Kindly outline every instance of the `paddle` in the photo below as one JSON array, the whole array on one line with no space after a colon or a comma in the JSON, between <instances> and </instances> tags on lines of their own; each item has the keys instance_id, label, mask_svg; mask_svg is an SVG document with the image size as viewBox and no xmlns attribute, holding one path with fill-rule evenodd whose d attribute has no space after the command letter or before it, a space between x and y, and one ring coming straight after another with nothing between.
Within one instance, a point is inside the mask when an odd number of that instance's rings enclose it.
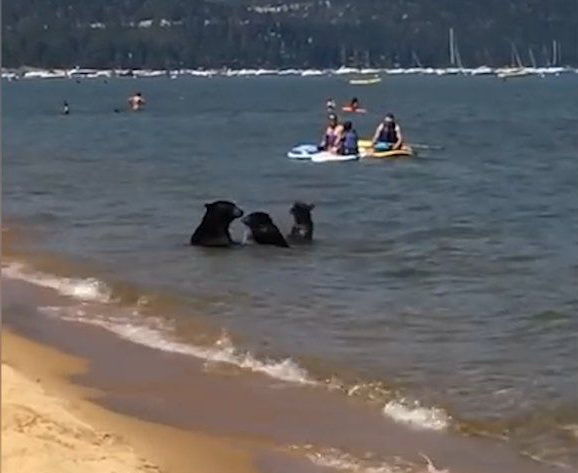
<instances>
[{"instance_id":1,"label":"paddle","mask_svg":"<svg viewBox=\"0 0 578 473\"><path fill-rule=\"evenodd\" d=\"M442 150L445 149L444 146L438 145L417 144L411 144L409 145L411 148L420 149L438 150Z\"/></svg>"}]
</instances>

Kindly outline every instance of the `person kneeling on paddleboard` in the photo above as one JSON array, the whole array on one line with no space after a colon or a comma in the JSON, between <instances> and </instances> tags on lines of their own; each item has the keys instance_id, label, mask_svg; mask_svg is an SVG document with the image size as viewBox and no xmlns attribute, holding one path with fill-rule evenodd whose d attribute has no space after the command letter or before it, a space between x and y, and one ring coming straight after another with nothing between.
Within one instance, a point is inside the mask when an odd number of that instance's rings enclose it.
<instances>
[{"instance_id":1,"label":"person kneeling on paddleboard","mask_svg":"<svg viewBox=\"0 0 578 473\"><path fill-rule=\"evenodd\" d=\"M332 113L328 115L329 122L327 127L322 141L318 148L321 151L328 151L336 153L339 151L340 143L342 138L343 128L338 122L337 114Z\"/></svg>"},{"instance_id":2,"label":"person kneeling on paddleboard","mask_svg":"<svg viewBox=\"0 0 578 473\"><path fill-rule=\"evenodd\" d=\"M358 144L358 136L356 131L353 127L351 122L349 120L343 124L343 133L341 150L341 154L346 155L356 155L359 153Z\"/></svg>"},{"instance_id":3,"label":"person kneeling on paddleboard","mask_svg":"<svg viewBox=\"0 0 578 473\"><path fill-rule=\"evenodd\" d=\"M403 140L400 126L396 123L394 115L389 112L385 117L382 123L380 123L376 129L372 142L373 147L377 151L397 150L402 148L403 144Z\"/></svg>"}]
</instances>

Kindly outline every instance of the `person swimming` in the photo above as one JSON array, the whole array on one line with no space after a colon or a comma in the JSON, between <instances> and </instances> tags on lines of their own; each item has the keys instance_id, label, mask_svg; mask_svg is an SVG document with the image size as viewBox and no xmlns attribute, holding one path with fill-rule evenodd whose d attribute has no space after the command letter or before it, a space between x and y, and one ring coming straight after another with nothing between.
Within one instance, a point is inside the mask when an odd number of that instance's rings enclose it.
<instances>
[{"instance_id":1,"label":"person swimming","mask_svg":"<svg viewBox=\"0 0 578 473\"><path fill-rule=\"evenodd\" d=\"M136 92L133 96L129 97L128 101L132 111L139 111L143 109L146 103L145 99L144 98L141 93L142 92Z\"/></svg>"},{"instance_id":2,"label":"person swimming","mask_svg":"<svg viewBox=\"0 0 578 473\"><path fill-rule=\"evenodd\" d=\"M359 101L357 97L353 97L348 105L349 109L354 112L358 110L360 107Z\"/></svg>"},{"instance_id":3,"label":"person swimming","mask_svg":"<svg viewBox=\"0 0 578 473\"><path fill-rule=\"evenodd\" d=\"M329 98L326 103L326 108L328 113L334 112L336 108L336 103L333 98Z\"/></svg>"},{"instance_id":4,"label":"person swimming","mask_svg":"<svg viewBox=\"0 0 578 473\"><path fill-rule=\"evenodd\" d=\"M396 150L402 148L404 143L400 126L396 123L394 115L392 113L388 113L385 117L382 123L377 126L372 142L374 149L379 150Z\"/></svg>"},{"instance_id":5,"label":"person swimming","mask_svg":"<svg viewBox=\"0 0 578 473\"><path fill-rule=\"evenodd\" d=\"M362 108L361 107L359 100L357 97L353 97L349 102L342 107L343 112L358 113L366 113L366 109Z\"/></svg>"},{"instance_id":6,"label":"person swimming","mask_svg":"<svg viewBox=\"0 0 578 473\"><path fill-rule=\"evenodd\" d=\"M343 125L343 133L341 143L340 154L347 155L356 155L359 153L358 144L358 136L356 131L353 127L352 121L346 121Z\"/></svg>"},{"instance_id":7,"label":"person swimming","mask_svg":"<svg viewBox=\"0 0 578 473\"><path fill-rule=\"evenodd\" d=\"M339 124L337 115L334 113L329 113L328 118L329 122L327 126L321 143L318 148L319 150L328 151L332 152L337 153L339 152L343 129L342 125Z\"/></svg>"},{"instance_id":8,"label":"person swimming","mask_svg":"<svg viewBox=\"0 0 578 473\"><path fill-rule=\"evenodd\" d=\"M65 99L65 101L63 101L63 108L62 113L63 115L67 115L70 114L70 108L68 103Z\"/></svg>"}]
</instances>

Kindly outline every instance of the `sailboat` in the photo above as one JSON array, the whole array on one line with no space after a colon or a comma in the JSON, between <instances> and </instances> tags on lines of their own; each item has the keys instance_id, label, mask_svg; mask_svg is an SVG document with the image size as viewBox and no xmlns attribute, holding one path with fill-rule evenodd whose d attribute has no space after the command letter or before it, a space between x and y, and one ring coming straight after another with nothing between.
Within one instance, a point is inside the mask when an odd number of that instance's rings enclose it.
<instances>
[{"instance_id":1,"label":"sailboat","mask_svg":"<svg viewBox=\"0 0 578 473\"><path fill-rule=\"evenodd\" d=\"M530 73L526 67L523 64L516 46L512 41L511 46L511 54L513 67L502 69L497 75L499 78L504 79L520 77L526 76L530 74Z\"/></svg>"}]
</instances>

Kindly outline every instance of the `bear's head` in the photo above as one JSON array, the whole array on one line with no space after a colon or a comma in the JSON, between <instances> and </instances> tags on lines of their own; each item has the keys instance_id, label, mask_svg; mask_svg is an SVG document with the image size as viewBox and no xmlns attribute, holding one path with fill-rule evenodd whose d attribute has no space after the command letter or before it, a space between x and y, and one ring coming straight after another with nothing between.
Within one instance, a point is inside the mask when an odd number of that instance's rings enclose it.
<instances>
[{"instance_id":1,"label":"bear's head","mask_svg":"<svg viewBox=\"0 0 578 473\"><path fill-rule=\"evenodd\" d=\"M313 235L313 231L314 225L311 216L311 211L314 207L314 204L308 204L298 201L293 204L290 211L294 218L294 224L289 235L292 242L311 242Z\"/></svg>"},{"instance_id":2,"label":"bear's head","mask_svg":"<svg viewBox=\"0 0 578 473\"><path fill-rule=\"evenodd\" d=\"M228 201L213 201L215 202L205 204L205 213L201 222L191 237L190 242L191 245L222 247L231 246L233 243L229 233L229 226L232 221L242 216L244 212L232 202Z\"/></svg>"},{"instance_id":3,"label":"bear's head","mask_svg":"<svg viewBox=\"0 0 578 473\"><path fill-rule=\"evenodd\" d=\"M271 218L267 213L263 212L252 212L242 219L242 222L252 230L256 230L260 228L264 230L270 225L275 226Z\"/></svg>"},{"instance_id":4,"label":"bear's head","mask_svg":"<svg viewBox=\"0 0 578 473\"><path fill-rule=\"evenodd\" d=\"M253 212L242 219L242 222L250 229L251 235L254 241L259 244L285 247L289 246L270 216L264 212Z\"/></svg>"},{"instance_id":5,"label":"bear's head","mask_svg":"<svg viewBox=\"0 0 578 473\"><path fill-rule=\"evenodd\" d=\"M206 216L210 216L223 221L229 223L236 219L241 217L244 213L243 210L238 207L234 203L229 201L220 200L205 204L206 212Z\"/></svg>"},{"instance_id":6,"label":"bear's head","mask_svg":"<svg viewBox=\"0 0 578 473\"><path fill-rule=\"evenodd\" d=\"M300 201L296 201L291 208L290 212L293 216L296 224L307 224L312 222L311 215L311 210L316 206L313 204L308 204Z\"/></svg>"}]
</instances>

